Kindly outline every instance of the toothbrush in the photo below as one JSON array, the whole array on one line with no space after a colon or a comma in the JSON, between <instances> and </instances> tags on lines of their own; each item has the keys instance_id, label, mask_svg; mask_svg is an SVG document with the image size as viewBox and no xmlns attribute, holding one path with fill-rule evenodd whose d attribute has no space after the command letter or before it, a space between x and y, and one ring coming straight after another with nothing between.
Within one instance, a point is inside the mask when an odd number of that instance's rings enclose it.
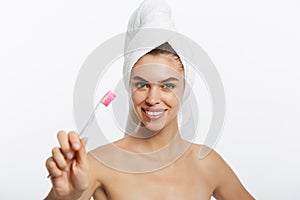
<instances>
[{"instance_id":1,"label":"toothbrush","mask_svg":"<svg viewBox=\"0 0 300 200\"><path fill-rule=\"evenodd\" d=\"M103 104L106 107L113 101L116 96L112 91L108 91L97 104L90 116L89 120L86 123L81 131L80 130L79 136L81 136L84 132L92 123L95 117L95 112L98 108L101 105L99 104Z\"/></svg>"}]
</instances>

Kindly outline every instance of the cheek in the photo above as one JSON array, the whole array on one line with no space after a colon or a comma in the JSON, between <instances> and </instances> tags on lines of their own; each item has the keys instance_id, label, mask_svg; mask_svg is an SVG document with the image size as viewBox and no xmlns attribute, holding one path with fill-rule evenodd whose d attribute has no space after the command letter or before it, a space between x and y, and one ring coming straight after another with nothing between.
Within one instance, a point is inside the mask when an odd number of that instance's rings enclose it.
<instances>
[{"instance_id":1,"label":"cheek","mask_svg":"<svg viewBox=\"0 0 300 200\"><path fill-rule=\"evenodd\" d=\"M170 95L168 97L170 103L174 106L178 105L179 106L180 106L183 96L183 90L184 92L183 88L176 88L178 89L174 89Z\"/></svg>"},{"instance_id":2,"label":"cheek","mask_svg":"<svg viewBox=\"0 0 300 200\"><path fill-rule=\"evenodd\" d=\"M144 95L145 96L143 93L141 93L136 91L132 93L131 98L133 103L135 107L141 104L145 99Z\"/></svg>"},{"instance_id":3,"label":"cheek","mask_svg":"<svg viewBox=\"0 0 300 200\"><path fill-rule=\"evenodd\" d=\"M181 103L180 95L176 94L177 93L173 93L171 94L165 95L163 99L166 104L168 104L168 106L173 108L176 109L178 107L180 107L180 101Z\"/></svg>"}]
</instances>

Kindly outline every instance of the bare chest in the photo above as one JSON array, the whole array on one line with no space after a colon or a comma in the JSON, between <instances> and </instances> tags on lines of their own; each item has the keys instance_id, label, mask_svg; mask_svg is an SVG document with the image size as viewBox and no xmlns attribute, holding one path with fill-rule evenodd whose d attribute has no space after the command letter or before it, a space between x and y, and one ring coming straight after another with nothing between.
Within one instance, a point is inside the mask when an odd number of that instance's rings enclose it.
<instances>
[{"instance_id":1,"label":"bare chest","mask_svg":"<svg viewBox=\"0 0 300 200\"><path fill-rule=\"evenodd\" d=\"M180 165L173 164L164 169L155 172L143 174L125 174L120 173L111 177L108 183L104 185L108 199L115 200L141 200L139 199L148 200L183 200L181 199L190 200L206 200L210 199L213 190L210 186L209 181L205 177L205 176L197 167L192 164Z\"/></svg>"}]
</instances>

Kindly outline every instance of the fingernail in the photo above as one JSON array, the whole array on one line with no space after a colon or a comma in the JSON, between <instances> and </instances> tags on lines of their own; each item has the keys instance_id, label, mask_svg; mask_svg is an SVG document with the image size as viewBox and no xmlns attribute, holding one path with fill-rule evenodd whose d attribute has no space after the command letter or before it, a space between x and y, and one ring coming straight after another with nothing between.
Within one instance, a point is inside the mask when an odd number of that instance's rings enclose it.
<instances>
[{"instance_id":1,"label":"fingernail","mask_svg":"<svg viewBox=\"0 0 300 200\"><path fill-rule=\"evenodd\" d=\"M80 146L78 143L76 143L72 145L73 149L78 150L79 150Z\"/></svg>"},{"instance_id":2,"label":"fingernail","mask_svg":"<svg viewBox=\"0 0 300 200\"><path fill-rule=\"evenodd\" d=\"M72 152L68 152L67 154L67 158L71 160L73 157L73 153Z\"/></svg>"}]
</instances>

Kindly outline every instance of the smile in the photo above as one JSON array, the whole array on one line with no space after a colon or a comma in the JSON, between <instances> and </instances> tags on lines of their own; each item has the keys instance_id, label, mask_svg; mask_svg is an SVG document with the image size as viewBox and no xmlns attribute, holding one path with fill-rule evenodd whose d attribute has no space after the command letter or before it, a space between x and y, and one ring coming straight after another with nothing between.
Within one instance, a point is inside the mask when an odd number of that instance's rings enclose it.
<instances>
[{"instance_id":1,"label":"smile","mask_svg":"<svg viewBox=\"0 0 300 200\"><path fill-rule=\"evenodd\" d=\"M147 119L153 121L153 120L157 120L163 117L165 113L166 110L167 112L167 109L153 110L146 110L143 108L142 107L143 114Z\"/></svg>"}]
</instances>

